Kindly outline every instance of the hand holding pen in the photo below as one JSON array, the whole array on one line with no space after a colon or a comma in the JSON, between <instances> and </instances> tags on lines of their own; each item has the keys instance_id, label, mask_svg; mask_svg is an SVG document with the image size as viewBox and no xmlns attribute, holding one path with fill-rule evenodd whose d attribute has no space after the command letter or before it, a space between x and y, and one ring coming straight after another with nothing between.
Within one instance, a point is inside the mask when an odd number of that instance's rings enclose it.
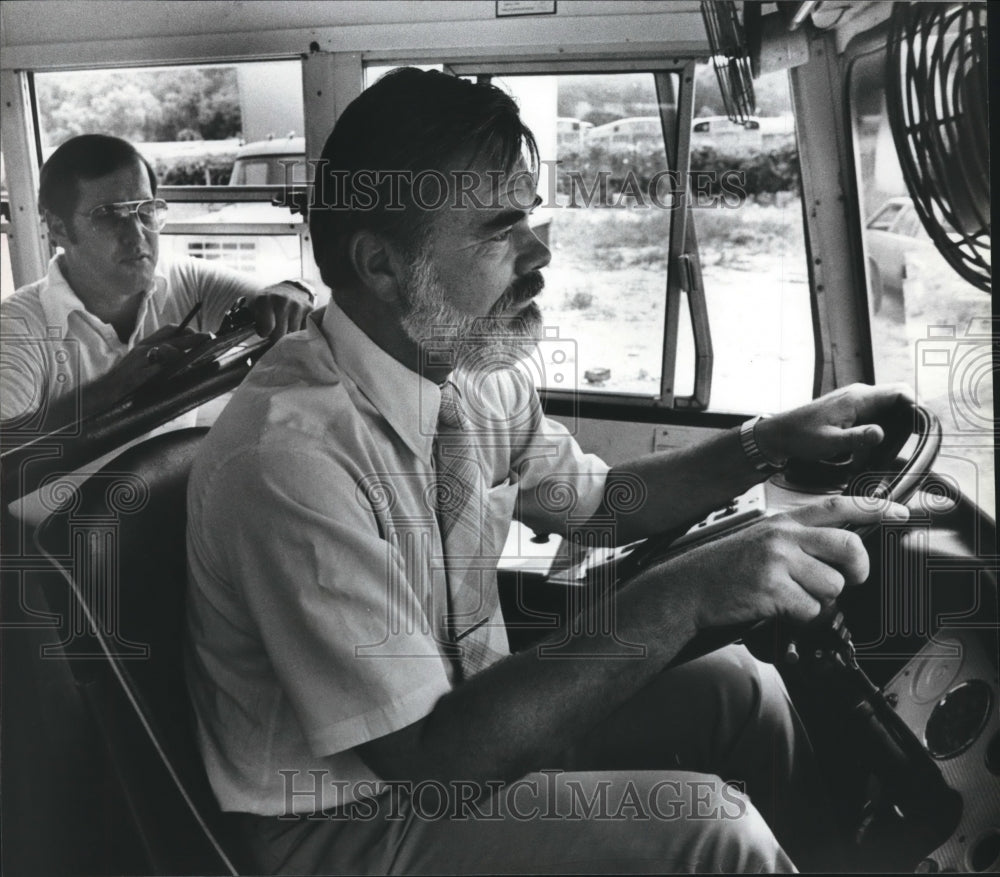
<instances>
[{"instance_id":1,"label":"hand holding pen","mask_svg":"<svg viewBox=\"0 0 1000 877\"><path fill-rule=\"evenodd\" d=\"M201 310L202 304L198 301L178 325L166 325L140 341L108 372L90 386L88 394L96 406L95 410L102 410L125 399L141 387L155 381L159 381L171 373L171 368L187 357L193 349L211 340L211 336L205 333L193 331L188 327Z\"/></svg>"},{"instance_id":2,"label":"hand holding pen","mask_svg":"<svg viewBox=\"0 0 1000 877\"><path fill-rule=\"evenodd\" d=\"M202 307L202 302L198 301L183 319L175 331L175 335L179 335L183 333L193 319L200 311Z\"/></svg>"},{"instance_id":3,"label":"hand holding pen","mask_svg":"<svg viewBox=\"0 0 1000 877\"><path fill-rule=\"evenodd\" d=\"M173 328L168 337L173 338L179 338L185 334L188 326L202 308L202 302L198 300L176 328ZM146 359L149 364L157 364L163 362L163 352L159 346L149 346L146 352ZM147 340L152 341L159 336L166 330L162 329L152 335Z\"/></svg>"}]
</instances>

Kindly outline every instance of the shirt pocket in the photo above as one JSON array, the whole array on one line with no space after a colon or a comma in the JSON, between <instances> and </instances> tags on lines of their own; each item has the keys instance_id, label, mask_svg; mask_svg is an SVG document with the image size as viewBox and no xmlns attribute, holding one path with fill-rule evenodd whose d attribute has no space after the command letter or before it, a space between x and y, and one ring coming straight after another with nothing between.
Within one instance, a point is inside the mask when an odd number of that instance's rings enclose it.
<instances>
[{"instance_id":1,"label":"shirt pocket","mask_svg":"<svg viewBox=\"0 0 1000 877\"><path fill-rule=\"evenodd\" d=\"M483 538L483 548L487 555L499 557L505 545L514 513L518 492L518 485L507 480L487 491Z\"/></svg>"}]
</instances>

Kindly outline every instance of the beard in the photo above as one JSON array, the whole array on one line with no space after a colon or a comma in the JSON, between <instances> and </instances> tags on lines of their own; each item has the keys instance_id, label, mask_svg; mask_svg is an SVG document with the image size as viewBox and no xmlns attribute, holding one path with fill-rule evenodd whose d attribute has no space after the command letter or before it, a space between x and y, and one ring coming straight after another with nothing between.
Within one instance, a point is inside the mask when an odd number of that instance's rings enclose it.
<instances>
[{"instance_id":1,"label":"beard","mask_svg":"<svg viewBox=\"0 0 1000 877\"><path fill-rule=\"evenodd\" d=\"M493 305L486 316L471 316L460 311L449 302L436 270L426 254L414 258L406 280L406 311L402 318L402 325L408 336L425 350L425 357L432 349L434 358L438 363L443 356L448 356L453 366L473 369L494 368L503 360L510 360L512 364L531 355L542 332L542 316L537 304L533 300L543 288L544 280L539 270L532 271L515 279Z\"/></svg>"}]
</instances>

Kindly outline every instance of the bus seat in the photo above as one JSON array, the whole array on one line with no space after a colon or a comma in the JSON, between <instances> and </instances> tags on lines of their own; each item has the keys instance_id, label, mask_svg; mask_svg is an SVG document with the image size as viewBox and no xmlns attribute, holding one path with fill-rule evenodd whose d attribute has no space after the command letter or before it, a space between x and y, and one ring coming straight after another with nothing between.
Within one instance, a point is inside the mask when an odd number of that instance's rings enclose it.
<instances>
[{"instance_id":1,"label":"bus seat","mask_svg":"<svg viewBox=\"0 0 1000 877\"><path fill-rule=\"evenodd\" d=\"M124 798L151 874L237 874L236 862L196 746L191 709L184 680L181 651L186 577L185 541L187 480L197 447L207 428L191 428L158 435L130 448L87 479L36 532L35 545L60 573L46 588L46 597L61 619L62 640L50 656L66 660L107 750L119 791Z\"/></svg>"}]
</instances>

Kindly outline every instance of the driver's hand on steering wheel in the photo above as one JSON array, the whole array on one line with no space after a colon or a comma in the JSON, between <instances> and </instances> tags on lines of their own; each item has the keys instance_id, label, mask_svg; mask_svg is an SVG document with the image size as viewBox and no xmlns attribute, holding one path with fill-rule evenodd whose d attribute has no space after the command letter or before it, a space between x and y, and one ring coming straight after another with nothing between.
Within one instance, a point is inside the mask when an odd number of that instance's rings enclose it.
<instances>
[{"instance_id":1,"label":"driver's hand on steering wheel","mask_svg":"<svg viewBox=\"0 0 1000 877\"><path fill-rule=\"evenodd\" d=\"M163 327L140 341L108 372L84 388L83 399L84 414L97 413L106 410L150 379L173 365L192 348L210 339L209 335L188 329L179 330L177 325Z\"/></svg>"},{"instance_id":2,"label":"driver's hand on steering wheel","mask_svg":"<svg viewBox=\"0 0 1000 877\"><path fill-rule=\"evenodd\" d=\"M759 448L767 459L788 461L789 457L804 460L826 460L846 455L862 448L878 445L884 438L884 430L872 422L901 398L913 403L913 391L904 384L874 385L854 384L836 390L805 405L760 421L756 424L755 437Z\"/></svg>"},{"instance_id":3,"label":"driver's hand on steering wheel","mask_svg":"<svg viewBox=\"0 0 1000 877\"><path fill-rule=\"evenodd\" d=\"M312 297L299 286L283 282L266 288L249 302L249 306L254 317L255 329L258 335L274 341L286 334L305 328L307 319L312 309Z\"/></svg>"},{"instance_id":4,"label":"driver's hand on steering wheel","mask_svg":"<svg viewBox=\"0 0 1000 877\"><path fill-rule=\"evenodd\" d=\"M743 623L779 616L807 623L835 600L844 586L863 583L869 575L869 557L858 534L841 528L844 524L863 525L885 520L907 520L908 512L904 506L880 500L837 495L828 497L820 502L765 519L745 529L669 559L654 568L668 581L671 598L683 600L692 612L697 630Z\"/></svg>"}]
</instances>

